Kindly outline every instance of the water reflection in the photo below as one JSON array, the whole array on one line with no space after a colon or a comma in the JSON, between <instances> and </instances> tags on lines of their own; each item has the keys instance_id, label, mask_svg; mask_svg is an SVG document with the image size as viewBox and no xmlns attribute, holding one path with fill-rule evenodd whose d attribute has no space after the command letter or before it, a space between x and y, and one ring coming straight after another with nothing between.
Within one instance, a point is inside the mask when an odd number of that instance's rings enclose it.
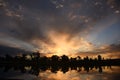
<instances>
[{"instance_id":1,"label":"water reflection","mask_svg":"<svg viewBox=\"0 0 120 80\"><path fill-rule=\"evenodd\" d=\"M7 72L11 69L15 70L13 71L18 71L18 70L22 73L26 73L27 72L31 74L33 74L37 76L39 73L40 72L44 72L48 70L53 73L57 73L57 71L62 71L60 72L65 73L71 70L75 70L77 72L84 72L82 71L87 72L96 71L100 73L102 73L104 69L105 71L106 68L111 69L112 69L111 66L78 66L80 67L76 66L37 66L33 65L35 66L31 66L17 65L3 65L5 66L0 66L0 68L3 68L3 71L6 72Z\"/></svg>"},{"instance_id":2,"label":"water reflection","mask_svg":"<svg viewBox=\"0 0 120 80\"><path fill-rule=\"evenodd\" d=\"M32 66L16 65L12 66L14 65L1 65L0 67L3 71L3 72L7 73L12 71L10 70L15 71L19 71L17 72L24 74L22 73L27 74L25 77L29 75L30 74L37 76L32 79L33 80L118 80L120 77L119 78L120 73L119 70L120 72L120 67L118 66L81 66L77 67L73 66L69 67L71 66L43 66L45 67L41 66ZM29 80L28 78L24 80Z\"/></svg>"},{"instance_id":3,"label":"water reflection","mask_svg":"<svg viewBox=\"0 0 120 80\"><path fill-rule=\"evenodd\" d=\"M47 70L44 72L40 72L38 77L42 79L43 80L119 80L120 77L119 76L120 72L117 70L120 70L120 68L115 66L111 67L104 66L100 68L104 69L103 70L103 72L102 73L98 73L98 70L95 68L94 68L88 72L86 73L85 69L83 68L85 67L82 67L80 72L76 71L78 70L73 70L69 69L66 73L64 73L60 70L55 73L53 73L49 70ZM114 70L113 72L112 70L113 70ZM111 70L112 72L111 74Z\"/></svg>"}]
</instances>

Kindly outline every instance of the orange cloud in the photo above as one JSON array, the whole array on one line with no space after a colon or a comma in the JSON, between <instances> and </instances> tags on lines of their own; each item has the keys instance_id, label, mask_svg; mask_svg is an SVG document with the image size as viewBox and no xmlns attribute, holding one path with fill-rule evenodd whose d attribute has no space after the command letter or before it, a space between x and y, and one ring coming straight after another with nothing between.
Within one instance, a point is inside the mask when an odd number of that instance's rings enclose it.
<instances>
[{"instance_id":1,"label":"orange cloud","mask_svg":"<svg viewBox=\"0 0 120 80\"><path fill-rule=\"evenodd\" d=\"M41 44L40 47L42 46L42 49L38 50L42 53L52 53L47 55L47 56L50 55L60 55L58 56L65 54L65 55L69 55L74 54L80 51L83 52L89 51L93 51L94 49L94 48L93 44L90 43L83 38L78 36L75 36L71 38L70 37L69 39L70 35L65 33L60 33L62 34L52 31L50 31L49 33L48 31L49 39L52 41L51 44L49 44L42 42L38 40L37 43Z\"/></svg>"}]
</instances>

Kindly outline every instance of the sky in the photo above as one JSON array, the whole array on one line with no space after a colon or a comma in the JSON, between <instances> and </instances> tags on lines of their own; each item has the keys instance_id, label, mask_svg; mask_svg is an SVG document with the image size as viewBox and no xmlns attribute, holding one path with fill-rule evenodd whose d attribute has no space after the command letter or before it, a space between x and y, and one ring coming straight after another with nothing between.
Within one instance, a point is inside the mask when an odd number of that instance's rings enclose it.
<instances>
[{"instance_id":1,"label":"sky","mask_svg":"<svg viewBox=\"0 0 120 80\"><path fill-rule=\"evenodd\" d=\"M99 54L105 57L114 58L120 58L120 5L120 0L0 0L0 46L1 54L5 54L5 51L9 48L14 48L13 51L15 50L16 54L21 53L21 49L23 51L27 51L31 52L38 51L42 54L46 56L57 55L62 56L60 55L77 56L92 56L99 55ZM12 55L12 52L6 52Z\"/></svg>"}]
</instances>

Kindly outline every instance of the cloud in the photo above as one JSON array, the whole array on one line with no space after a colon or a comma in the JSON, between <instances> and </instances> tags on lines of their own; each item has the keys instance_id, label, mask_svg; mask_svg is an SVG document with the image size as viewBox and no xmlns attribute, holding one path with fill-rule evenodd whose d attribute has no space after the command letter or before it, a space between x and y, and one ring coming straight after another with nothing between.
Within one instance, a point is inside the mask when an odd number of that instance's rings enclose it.
<instances>
[{"instance_id":1,"label":"cloud","mask_svg":"<svg viewBox=\"0 0 120 80\"><path fill-rule=\"evenodd\" d=\"M92 12L90 16L90 13L88 14L86 13L90 11L84 7L88 4L83 1L67 1L63 3L66 5L63 9L59 10L60 9L54 9L54 7L50 1L48 0L46 1L36 0L32 3L30 0L30 2L26 2L26 0L23 5L23 1L21 1L17 2L18 6L17 6L18 8L17 9L15 8L16 6L13 1L7 1L8 3L6 7L6 12L5 12L8 17L7 17L4 15L5 22L7 19L10 24L11 22L11 26L8 27L10 27L14 25L16 26L18 31L15 31L24 36L19 36L27 39L31 37L28 36L31 35L32 37L37 35L38 38L39 36L44 38L46 36L45 33L51 29L55 30L57 32L62 32L70 34L70 35L79 34L90 27L87 26L90 25L93 23L95 23L95 20L98 20L99 22L99 19L96 19L94 15L96 14L95 11L91 11L94 10L96 10L92 7L89 9L91 10L90 12ZM84 8L75 7L74 11L70 6L74 4L75 5L76 3L79 4L83 3L83 6ZM69 17L70 18L74 17L72 16L76 16L75 20L70 21ZM104 14L97 14L99 16L103 15L107 15L107 13L105 11ZM86 24L86 20L87 22L90 20L88 19L93 20L88 23L90 24ZM20 20L19 18L16 17L19 17L23 19L24 20ZM33 3L35 3L36 5L36 6L33 6ZM72 13L71 16L67 15L71 13ZM40 6L38 7L37 5L39 3ZM78 9L80 9L81 10L77 12ZM62 12L64 12L66 13L62 14ZM52 8L53 10L52 11L50 11ZM58 1L56 0L56 4ZM39 8L39 12L38 10ZM68 11L66 12L64 11ZM25 31L25 35L24 33ZM46 5L48 6L45 6ZM82 14L83 13L85 14ZM30 35L27 35L28 34Z\"/></svg>"},{"instance_id":2,"label":"cloud","mask_svg":"<svg viewBox=\"0 0 120 80\"><path fill-rule=\"evenodd\" d=\"M102 50L109 52L120 52L120 44L112 44L110 45L101 47Z\"/></svg>"},{"instance_id":3,"label":"cloud","mask_svg":"<svg viewBox=\"0 0 120 80\"><path fill-rule=\"evenodd\" d=\"M97 48L95 47L93 51L91 51L81 52L81 51L71 56L75 56L80 55L81 57L85 57L86 55L90 57L95 57L99 55L101 55L106 58L120 58L120 44L110 44L112 45L107 45L101 46Z\"/></svg>"},{"instance_id":4,"label":"cloud","mask_svg":"<svg viewBox=\"0 0 120 80\"><path fill-rule=\"evenodd\" d=\"M61 15L62 16L50 14L46 14L46 11L41 10L37 12L37 11L33 9L28 9L31 7L29 6L25 7L22 9L18 7L18 9L13 10L11 5L10 4L12 3L8 2L10 3L6 4L5 8L3 9L3 13L1 18L4 20L1 20L1 34L7 35L8 37L8 35L21 40L25 41L29 41L30 43L34 40L39 39L44 42L47 42L48 43L52 41L50 40L48 35L49 31L53 30L59 33L66 33L73 36L74 35L77 33L80 33L83 29L82 30L83 26L79 27L78 23L76 23L72 24L68 19ZM21 6L20 3L19 6ZM6 23L7 21L7 25Z\"/></svg>"},{"instance_id":5,"label":"cloud","mask_svg":"<svg viewBox=\"0 0 120 80\"><path fill-rule=\"evenodd\" d=\"M14 56L20 54L28 54L33 52L27 51L23 49L12 47L11 47L0 45L0 56L4 56L8 54L12 56Z\"/></svg>"},{"instance_id":6,"label":"cloud","mask_svg":"<svg viewBox=\"0 0 120 80\"><path fill-rule=\"evenodd\" d=\"M110 23L107 19L111 19L112 9L109 8L109 6L106 6L106 1L102 0L98 3L102 3L104 4L95 5L96 1L89 3L87 1L81 0L82 1L76 0L71 0L67 1L63 0L64 1L54 0L44 0L46 1L40 0L29 1L21 0L17 0L17 2L13 0L9 1L10 0L2 0L1 4L0 2L1 13L0 20L1 27L0 28L0 36L4 45L6 45L6 39L12 44L10 45L14 45L14 42L20 42L17 44L24 47L25 46L20 44L31 45L33 46L31 47L38 47L42 51L43 48L47 50L50 46L48 47L49 44L52 47L58 44L59 44L60 41L65 35L66 37L63 43L68 42L70 46L72 41L73 45L74 44L79 44L79 47L81 50L81 46L83 47L88 46L86 47L91 46L93 47L94 44L86 40L81 40L82 38L85 39L86 35L87 35L91 32L94 32L102 26L95 26L96 25L99 23L102 25L101 21L104 21ZM56 37L57 39L59 34L60 36L58 42L55 41ZM112 24L107 24L104 26L103 27L109 26ZM79 41L75 38L77 37L78 38L79 36ZM9 38L12 38L13 42L8 40L12 40ZM53 35L52 31L56 32ZM2 38L3 34L5 38ZM103 7L105 9L100 9ZM46 45L47 45L47 47L43 46ZM81 45L79 43L83 44ZM52 38L51 36L52 34Z\"/></svg>"}]
</instances>

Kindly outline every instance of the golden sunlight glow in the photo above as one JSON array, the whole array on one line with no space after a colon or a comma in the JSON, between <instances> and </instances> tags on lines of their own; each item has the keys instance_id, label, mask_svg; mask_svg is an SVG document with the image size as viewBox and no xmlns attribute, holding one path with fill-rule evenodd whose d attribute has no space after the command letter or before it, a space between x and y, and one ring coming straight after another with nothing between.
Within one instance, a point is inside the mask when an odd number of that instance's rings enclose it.
<instances>
[{"instance_id":1,"label":"golden sunlight glow","mask_svg":"<svg viewBox=\"0 0 120 80\"><path fill-rule=\"evenodd\" d=\"M64 55L62 54L68 55L79 52L92 51L94 49L93 45L82 38L81 38L77 36L70 38L70 35L68 34L63 34L57 33L53 31L50 31L49 34L50 35L48 35L51 40L53 44L48 44L44 42L39 41L36 43L42 44L42 49L40 49L40 52L45 53L50 53L52 54L47 54L47 56L55 54L53 55L60 55L58 56Z\"/></svg>"}]
</instances>

